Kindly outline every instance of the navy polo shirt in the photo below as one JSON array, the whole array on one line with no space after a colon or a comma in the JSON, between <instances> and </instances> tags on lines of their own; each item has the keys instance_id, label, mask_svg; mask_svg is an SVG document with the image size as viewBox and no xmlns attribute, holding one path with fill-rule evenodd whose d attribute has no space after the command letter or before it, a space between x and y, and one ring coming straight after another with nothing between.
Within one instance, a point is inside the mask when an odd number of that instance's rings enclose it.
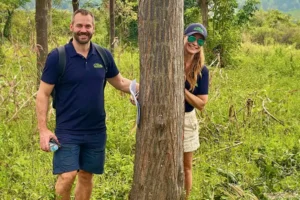
<instances>
[{"instance_id":1,"label":"navy polo shirt","mask_svg":"<svg viewBox=\"0 0 300 200\"><path fill-rule=\"evenodd\" d=\"M197 78L197 82L194 90L193 91L189 91L195 95L204 95L208 94L209 78L209 71L205 65L202 69L201 74L201 75L199 74ZM195 108L191 105L190 105L186 100L185 103L185 112L190 112ZM189 90L190 89L190 85L187 80L186 82L185 80L185 88Z\"/></svg>"},{"instance_id":2,"label":"navy polo shirt","mask_svg":"<svg viewBox=\"0 0 300 200\"><path fill-rule=\"evenodd\" d=\"M107 66L107 73L105 72L104 63L97 51L95 47L91 44L87 58L84 57L76 52L71 40L68 44L65 45L66 55L66 62L65 71L60 81L58 83L59 74L57 64L58 66L58 49L54 50L48 55L41 80L49 84L55 84L56 96L56 134L93 134L106 132L104 101L104 84L105 78L111 78L119 74L119 72L111 54L108 50L105 50L109 59L109 66Z\"/></svg>"}]
</instances>

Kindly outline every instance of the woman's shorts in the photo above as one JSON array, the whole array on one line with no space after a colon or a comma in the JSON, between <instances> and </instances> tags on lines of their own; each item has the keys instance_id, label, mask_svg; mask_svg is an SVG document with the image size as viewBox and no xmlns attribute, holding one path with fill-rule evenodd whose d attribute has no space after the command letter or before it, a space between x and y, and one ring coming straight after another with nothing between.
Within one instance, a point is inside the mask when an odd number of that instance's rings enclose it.
<instances>
[{"instance_id":1,"label":"woman's shorts","mask_svg":"<svg viewBox=\"0 0 300 200\"><path fill-rule=\"evenodd\" d=\"M192 152L196 150L200 147L199 136L199 128L198 121L196 115L195 108L193 111L189 112L185 112L185 116L184 133L184 152Z\"/></svg>"}]
</instances>

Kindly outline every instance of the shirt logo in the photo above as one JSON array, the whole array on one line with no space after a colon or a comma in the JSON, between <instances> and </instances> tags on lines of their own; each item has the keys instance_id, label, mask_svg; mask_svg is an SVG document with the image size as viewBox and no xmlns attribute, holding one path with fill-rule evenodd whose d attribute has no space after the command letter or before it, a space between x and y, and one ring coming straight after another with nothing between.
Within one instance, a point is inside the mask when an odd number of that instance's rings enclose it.
<instances>
[{"instance_id":1,"label":"shirt logo","mask_svg":"<svg viewBox=\"0 0 300 200\"><path fill-rule=\"evenodd\" d=\"M100 63L96 63L92 66L94 66L94 68L103 68L103 67Z\"/></svg>"},{"instance_id":2,"label":"shirt logo","mask_svg":"<svg viewBox=\"0 0 300 200\"><path fill-rule=\"evenodd\" d=\"M203 34L204 33L203 29L199 27L195 27L194 30L196 30L202 33Z\"/></svg>"}]
</instances>

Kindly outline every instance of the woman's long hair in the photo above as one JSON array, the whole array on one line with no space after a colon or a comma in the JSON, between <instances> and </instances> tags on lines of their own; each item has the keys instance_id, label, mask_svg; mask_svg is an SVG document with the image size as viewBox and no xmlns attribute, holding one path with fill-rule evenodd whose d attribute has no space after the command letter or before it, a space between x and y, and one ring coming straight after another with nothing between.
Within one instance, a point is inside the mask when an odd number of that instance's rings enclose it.
<instances>
[{"instance_id":1,"label":"woman's long hair","mask_svg":"<svg viewBox=\"0 0 300 200\"><path fill-rule=\"evenodd\" d=\"M195 89L197 82L197 78L199 74L201 77L201 73L202 69L204 66L205 59L204 54L204 50L202 46L201 45L200 50L196 55L195 53L191 66L185 73L186 73L186 79L190 85L190 89L188 90L192 91Z\"/></svg>"}]
</instances>

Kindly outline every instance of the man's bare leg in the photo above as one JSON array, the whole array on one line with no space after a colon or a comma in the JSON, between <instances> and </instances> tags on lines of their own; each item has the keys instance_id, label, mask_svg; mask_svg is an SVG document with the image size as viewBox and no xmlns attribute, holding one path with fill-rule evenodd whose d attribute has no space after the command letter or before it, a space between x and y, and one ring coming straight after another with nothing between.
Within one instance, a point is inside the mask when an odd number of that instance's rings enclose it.
<instances>
[{"instance_id":1,"label":"man's bare leg","mask_svg":"<svg viewBox=\"0 0 300 200\"><path fill-rule=\"evenodd\" d=\"M55 187L57 198L55 199L60 200L70 200L70 195L72 187L73 184L77 174L77 171L71 171L73 172L68 172L58 175L58 178Z\"/></svg>"},{"instance_id":2,"label":"man's bare leg","mask_svg":"<svg viewBox=\"0 0 300 200\"><path fill-rule=\"evenodd\" d=\"M93 174L82 170L81 169L78 173L78 178L75 191L75 199L78 200L89 200L91 196L93 187Z\"/></svg>"}]
</instances>

